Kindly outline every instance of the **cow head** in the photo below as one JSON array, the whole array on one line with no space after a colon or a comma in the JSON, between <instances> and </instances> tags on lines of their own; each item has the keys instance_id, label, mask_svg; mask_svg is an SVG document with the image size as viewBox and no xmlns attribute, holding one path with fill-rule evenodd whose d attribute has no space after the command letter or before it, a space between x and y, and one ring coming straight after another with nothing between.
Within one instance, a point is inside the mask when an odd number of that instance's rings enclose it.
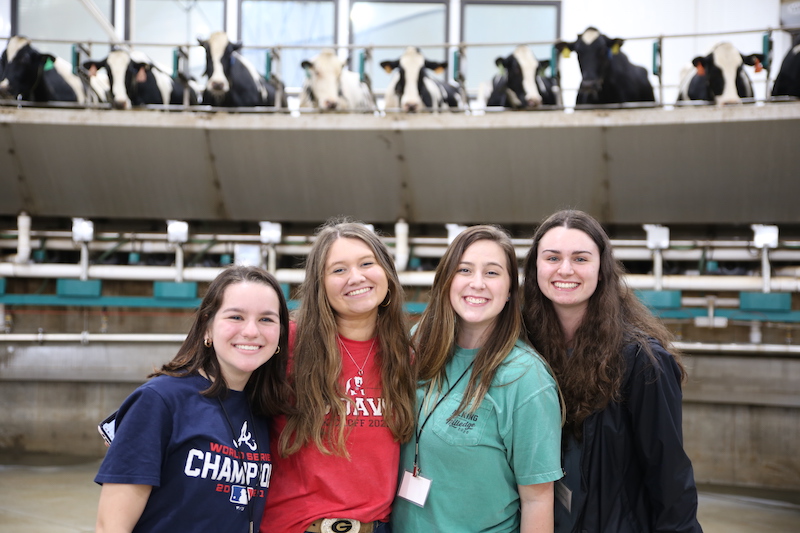
<instances>
[{"instance_id":1,"label":"cow head","mask_svg":"<svg viewBox=\"0 0 800 533\"><path fill-rule=\"evenodd\" d=\"M222 99L230 89L230 74L232 62L234 59L233 53L242 48L242 42L232 43L225 32L215 32L206 40L197 39L204 48L206 53L206 69L204 74L208 77L206 90L210 92L215 99Z\"/></svg>"},{"instance_id":2,"label":"cow head","mask_svg":"<svg viewBox=\"0 0 800 533\"><path fill-rule=\"evenodd\" d=\"M497 57L496 65L505 70L507 78L507 95L513 107L536 107L542 104L542 97L536 81L536 76L549 65L549 61L543 62L544 67L538 61L528 46L519 45L509 57Z\"/></svg>"},{"instance_id":3,"label":"cow head","mask_svg":"<svg viewBox=\"0 0 800 533\"><path fill-rule=\"evenodd\" d=\"M16 98L20 96L24 99L30 99L32 93L44 70L53 67L55 56L41 53L32 47L30 39L20 36L13 36L8 40L8 44L4 54L6 62L3 72L3 78L0 82L0 94L5 98Z\"/></svg>"},{"instance_id":4,"label":"cow head","mask_svg":"<svg viewBox=\"0 0 800 533\"><path fill-rule=\"evenodd\" d=\"M579 103L597 103L604 84L604 80L610 68L613 56L620 53L620 48L625 40L617 38L612 39L602 34L596 28L588 27L574 43L559 42L554 46L564 57L568 57L570 51L576 52L582 76L578 99Z\"/></svg>"},{"instance_id":5,"label":"cow head","mask_svg":"<svg viewBox=\"0 0 800 533\"><path fill-rule=\"evenodd\" d=\"M320 110L336 110L340 105L340 77L346 62L339 58L332 49L323 49L314 59L302 61L301 65L305 70L308 77L307 89L310 93L311 99Z\"/></svg>"},{"instance_id":6,"label":"cow head","mask_svg":"<svg viewBox=\"0 0 800 533\"><path fill-rule=\"evenodd\" d=\"M83 63L84 67L91 73L96 70L105 68L108 75L110 87L109 91L112 107L116 109L128 109L132 107L131 98L137 90L137 85L146 81L151 64L148 58L142 54L121 49L113 49L104 60L90 60Z\"/></svg>"},{"instance_id":7,"label":"cow head","mask_svg":"<svg viewBox=\"0 0 800 533\"><path fill-rule=\"evenodd\" d=\"M742 65L756 66L758 70L765 57L761 54L742 55L730 42L722 42L715 45L707 56L695 58L691 63L696 67L698 76L704 76L707 93L703 98L721 105L741 103L741 97L753 97L752 85Z\"/></svg>"},{"instance_id":8,"label":"cow head","mask_svg":"<svg viewBox=\"0 0 800 533\"><path fill-rule=\"evenodd\" d=\"M380 62L386 72L391 73L396 69L398 72L398 77L389 88L389 91L393 91L399 99L399 105L405 112L413 112L426 107L430 108L433 104L429 92L424 86L425 68L440 73L447 67L447 62L436 62L425 59L420 50L414 47L408 47L398 60Z\"/></svg>"}]
</instances>

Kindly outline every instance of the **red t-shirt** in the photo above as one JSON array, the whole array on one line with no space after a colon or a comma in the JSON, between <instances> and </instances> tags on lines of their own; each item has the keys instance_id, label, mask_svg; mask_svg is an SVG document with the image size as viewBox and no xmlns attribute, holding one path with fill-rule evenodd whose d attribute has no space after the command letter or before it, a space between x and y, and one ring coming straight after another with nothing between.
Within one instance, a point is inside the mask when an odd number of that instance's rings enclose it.
<instances>
[{"instance_id":1,"label":"red t-shirt","mask_svg":"<svg viewBox=\"0 0 800 533\"><path fill-rule=\"evenodd\" d=\"M259 533L303 533L310 523L321 518L347 518L367 522L378 520L388 521L397 485L399 458L399 446L386 426L382 414L380 366L376 356L380 345L371 339L363 342L342 338L353 360L345 351L341 350L343 368L340 383L356 404L349 404L347 423L350 428L347 439L347 449L350 455L350 460L338 455L324 455L313 445L308 445L286 458L279 457L277 439L286 422L285 417L276 417L274 425L277 431L270 431L273 454L273 471L266 505ZM290 330L290 346L294 339L294 323ZM364 374L360 377L358 368L363 365Z\"/></svg>"}]
</instances>

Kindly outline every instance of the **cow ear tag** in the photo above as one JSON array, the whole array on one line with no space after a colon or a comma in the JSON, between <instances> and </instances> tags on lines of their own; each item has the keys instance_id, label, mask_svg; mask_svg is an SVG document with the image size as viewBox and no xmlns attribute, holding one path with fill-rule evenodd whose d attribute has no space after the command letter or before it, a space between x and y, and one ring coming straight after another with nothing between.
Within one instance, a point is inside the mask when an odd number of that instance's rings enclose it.
<instances>
[{"instance_id":1,"label":"cow ear tag","mask_svg":"<svg viewBox=\"0 0 800 533\"><path fill-rule=\"evenodd\" d=\"M612 55L616 55L619 54L621 45L617 43L615 43L612 47L611 49Z\"/></svg>"},{"instance_id":2,"label":"cow ear tag","mask_svg":"<svg viewBox=\"0 0 800 533\"><path fill-rule=\"evenodd\" d=\"M705 76L706 74L706 72L704 66L703 67L702 63L698 63L696 67L697 75L701 76Z\"/></svg>"},{"instance_id":3,"label":"cow ear tag","mask_svg":"<svg viewBox=\"0 0 800 533\"><path fill-rule=\"evenodd\" d=\"M45 63L44 68L45 71L48 71L53 69L54 67L54 62L52 58L48 58Z\"/></svg>"},{"instance_id":4,"label":"cow ear tag","mask_svg":"<svg viewBox=\"0 0 800 533\"><path fill-rule=\"evenodd\" d=\"M757 73L762 71L763 70L763 66L761 62L758 58L756 58L754 59L755 67L755 72Z\"/></svg>"},{"instance_id":5,"label":"cow ear tag","mask_svg":"<svg viewBox=\"0 0 800 533\"><path fill-rule=\"evenodd\" d=\"M569 58L571 50L567 47L563 47L561 51L561 56L564 58Z\"/></svg>"}]
</instances>

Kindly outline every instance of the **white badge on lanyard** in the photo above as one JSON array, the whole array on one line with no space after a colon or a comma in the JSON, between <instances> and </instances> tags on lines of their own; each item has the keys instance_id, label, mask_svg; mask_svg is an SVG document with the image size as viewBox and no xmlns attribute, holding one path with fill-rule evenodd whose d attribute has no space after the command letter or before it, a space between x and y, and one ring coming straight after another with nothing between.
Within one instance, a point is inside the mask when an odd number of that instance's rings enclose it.
<instances>
[{"instance_id":1,"label":"white badge on lanyard","mask_svg":"<svg viewBox=\"0 0 800 533\"><path fill-rule=\"evenodd\" d=\"M398 491L398 496L411 502L423 508L430 489L431 480L418 475L415 475L411 472L405 470L401 484Z\"/></svg>"}]
</instances>

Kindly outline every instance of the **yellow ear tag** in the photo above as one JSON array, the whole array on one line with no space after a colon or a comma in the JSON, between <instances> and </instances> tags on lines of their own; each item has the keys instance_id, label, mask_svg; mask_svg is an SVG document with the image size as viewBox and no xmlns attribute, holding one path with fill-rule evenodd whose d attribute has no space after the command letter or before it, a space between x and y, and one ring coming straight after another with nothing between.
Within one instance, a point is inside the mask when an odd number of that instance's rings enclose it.
<instances>
[{"instance_id":1,"label":"yellow ear tag","mask_svg":"<svg viewBox=\"0 0 800 533\"><path fill-rule=\"evenodd\" d=\"M561 56L564 58L569 58L571 50L567 47L564 47L561 51Z\"/></svg>"},{"instance_id":2,"label":"yellow ear tag","mask_svg":"<svg viewBox=\"0 0 800 533\"><path fill-rule=\"evenodd\" d=\"M389 66L383 66L384 70L388 73L391 74L394 69L393 67Z\"/></svg>"},{"instance_id":3,"label":"yellow ear tag","mask_svg":"<svg viewBox=\"0 0 800 533\"><path fill-rule=\"evenodd\" d=\"M612 55L616 55L619 54L621 45L617 43L617 44L612 45L611 52L612 50Z\"/></svg>"}]
</instances>

